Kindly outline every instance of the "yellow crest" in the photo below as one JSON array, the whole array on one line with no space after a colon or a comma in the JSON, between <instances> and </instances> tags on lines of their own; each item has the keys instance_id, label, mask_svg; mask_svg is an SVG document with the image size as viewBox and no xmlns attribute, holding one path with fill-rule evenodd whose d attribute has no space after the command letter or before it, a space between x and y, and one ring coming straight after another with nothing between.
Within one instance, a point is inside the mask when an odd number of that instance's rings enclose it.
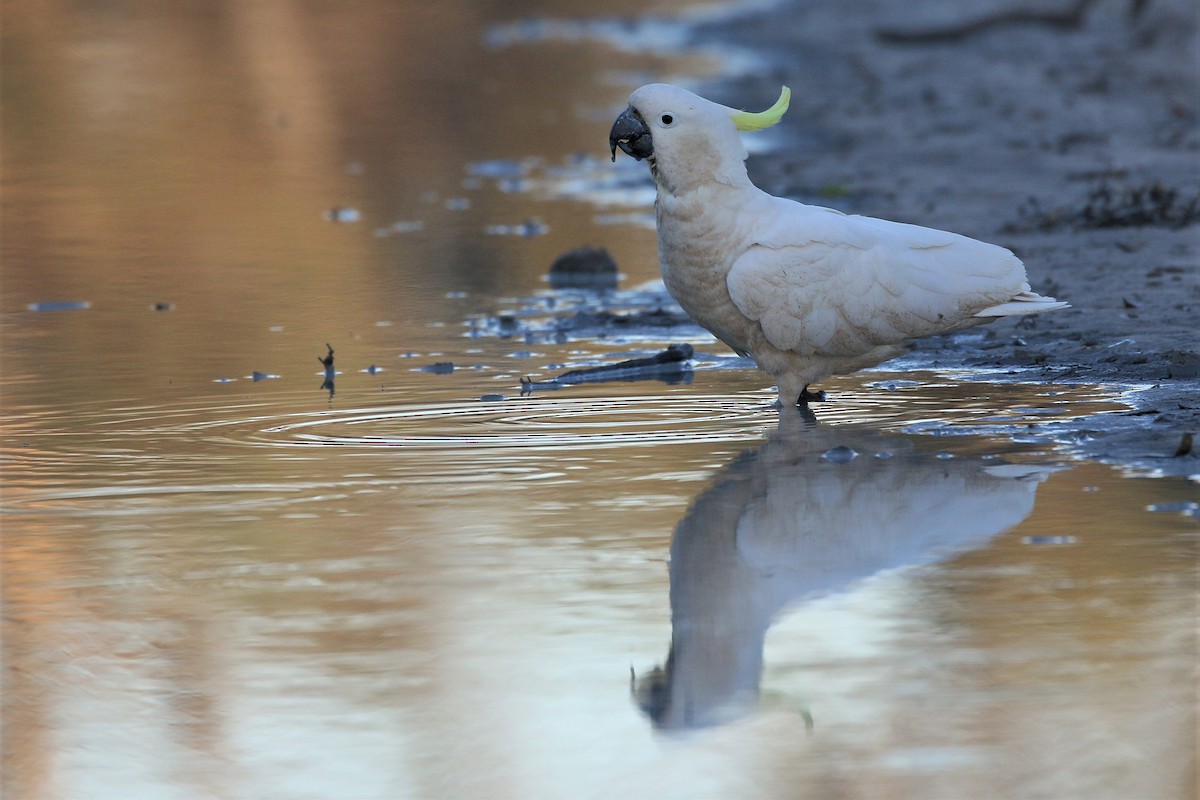
<instances>
[{"instance_id":1,"label":"yellow crest","mask_svg":"<svg viewBox=\"0 0 1200 800\"><path fill-rule=\"evenodd\" d=\"M783 86L778 100L767 110L755 113L740 111L730 112L738 131L758 131L772 126L778 123L788 108L790 103L791 91L787 86Z\"/></svg>"}]
</instances>

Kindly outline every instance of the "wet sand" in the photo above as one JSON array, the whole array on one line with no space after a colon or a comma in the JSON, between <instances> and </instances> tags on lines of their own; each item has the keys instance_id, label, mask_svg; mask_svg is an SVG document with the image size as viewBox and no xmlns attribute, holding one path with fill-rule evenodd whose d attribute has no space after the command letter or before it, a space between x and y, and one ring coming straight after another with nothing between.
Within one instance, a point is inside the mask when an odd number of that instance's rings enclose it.
<instances>
[{"instance_id":1,"label":"wet sand","mask_svg":"<svg viewBox=\"0 0 1200 800\"><path fill-rule=\"evenodd\" d=\"M768 151L750 157L750 176L766 191L841 210L947 229L1008 247L1025 260L1034 290L1070 301L1073 308L1018 323L1005 321L982 328L983 336L932 339L917 344L913 354L932 367L996 370L1000 379L1137 385L1132 413L1089 419L1076 443L1092 457L1175 475L1200 474L1200 454L1187 451L1185 433L1200 433L1200 228L1195 219L1200 183L1197 9L1186 1L1029 4L1030 14L1010 14L1016 3L978 1L962 3L809 0L697 30L699 39L751 49L767 57L774 69L706 87L708 97L740 108L767 107L783 82L794 89L791 111L770 136Z\"/></svg>"}]
</instances>

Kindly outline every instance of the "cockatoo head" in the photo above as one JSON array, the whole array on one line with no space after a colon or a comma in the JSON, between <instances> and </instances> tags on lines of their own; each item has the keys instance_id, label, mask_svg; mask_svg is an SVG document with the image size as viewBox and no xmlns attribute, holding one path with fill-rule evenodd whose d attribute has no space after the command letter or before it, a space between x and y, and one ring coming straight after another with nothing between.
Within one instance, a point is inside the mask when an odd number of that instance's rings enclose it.
<instances>
[{"instance_id":1,"label":"cockatoo head","mask_svg":"<svg viewBox=\"0 0 1200 800\"><path fill-rule=\"evenodd\" d=\"M610 143L614 162L617 148L638 160L647 159L656 178L673 184L686 183L688 178L729 182L746 178L743 162L748 156L738 132L760 130L779 122L790 102L790 89L783 87L779 100L768 110L756 113L741 111L712 102L678 87L665 84L650 84L637 89L629 98L628 109L618 116L610 132Z\"/></svg>"}]
</instances>

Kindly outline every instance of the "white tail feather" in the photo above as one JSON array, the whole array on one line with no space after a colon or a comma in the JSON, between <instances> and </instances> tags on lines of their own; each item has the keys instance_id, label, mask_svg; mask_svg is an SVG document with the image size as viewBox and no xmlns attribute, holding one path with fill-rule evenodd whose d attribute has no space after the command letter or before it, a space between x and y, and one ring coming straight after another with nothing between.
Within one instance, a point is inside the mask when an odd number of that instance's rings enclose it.
<instances>
[{"instance_id":1,"label":"white tail feather","mask_svg":"<svg viewBox=\"0 0 1200 800\"><path fill-rule=\"evenodd\" d=\"M1055 300L1055 298L1042 296L1030 291L1023 291L1008 301L982 310L976 313L974 317L991 317L1020 316L1046 312L1070 307L1069 303Z\"/></svg>"}]
</instances>

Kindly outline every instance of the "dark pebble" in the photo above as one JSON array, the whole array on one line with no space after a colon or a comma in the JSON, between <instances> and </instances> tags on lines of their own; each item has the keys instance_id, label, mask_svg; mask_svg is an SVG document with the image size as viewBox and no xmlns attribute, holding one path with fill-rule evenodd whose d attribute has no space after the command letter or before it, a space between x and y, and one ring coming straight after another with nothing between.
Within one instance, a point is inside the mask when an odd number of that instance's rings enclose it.
<instances>
[{"instance_id":1,"label":"dark pebble","mask_svg":"<svg viewBox=\"0 0 1200 800\"><path fill-rule=\"evenodd\" d=\"M439 362L419 368L420 371L428 372L434 374L451 374L455 369L455 365L451 362Z\"/></svg>"},{"instance_id":2,"label":"dark pebble","mask_svg":"<svg viewBox=\"0 0 1200 800\"><path fill-rule=\"evenodd\" d=\"M616 262L605 248L580 247L560 255L551 266L549 273L550 286L555 289L578 288L598 290L612 290L618 287L618 274Z\"/></svg>"},{"instance_id":3,"label":"dark pebble","mask_svg":"<svg viewBox=\"0 0 1200 800\"><path fill-rule=\"evenodd\" d=\"M835 447L823 453L822 458L832 463L847 463L855 459L859 455L856 451L849 447L844 445Z\"/></svg>"}]
</instances>

